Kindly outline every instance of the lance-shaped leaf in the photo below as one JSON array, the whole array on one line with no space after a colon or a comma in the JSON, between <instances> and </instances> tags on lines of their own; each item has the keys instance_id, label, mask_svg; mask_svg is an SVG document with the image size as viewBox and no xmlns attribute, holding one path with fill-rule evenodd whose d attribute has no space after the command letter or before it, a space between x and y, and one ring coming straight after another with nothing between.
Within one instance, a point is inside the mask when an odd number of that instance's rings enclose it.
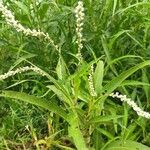
<instances>
[{"instance_id":1,"label":"lance-shaped leaf","mask_svg":"<svg viewBox=\"0 0 150 150\"><path fill-rule=\"evenodd\" d=\"M121 83L125 80L131 75L136 72L136 71L145 67L146 66L150 65L150 60L146 61L145 61L139 64L138 64L135 66L131 68L126 71L122 72L120 75L113 79L104 86L103 91L105 92L106 90L108 94L112 92L119 86L120 86Z\"/></svg>"},{"instance_id":2,"label":"lance-shaped leaf","mask_svg":"<svg viewBox=\"0 0 150 150\"><path fill-rule=\"evenodd\" d=\"M21 100L25 102L27 102L31 104L33 104L37 106L39 106L43 108L53 112L64 118L67 122L68 121L67 119L68 117L66 116L68 116L66 112L63 109L53 102L44 100L45 99L38 98L32 95L29 95L25 93L13 91L3 91L0 93L0 97L4 97L9 98Z\"/></svg>"},{"instance_id":3,"label":"lance-shaped leaf","mask_svg":"<svg viewBox=\"0 0 150 150\"><path fill-rule=\"evenodd\" d=\"M115 141L109 144L105 149L106 150L150 150L150 148L149 147L137 142L129 140L124 141L120 140L116 141Z\"/></svg>"},{"instance_id":4,"label":"lance-shaped leaf","mask_svg":"<svg viewBox=\"0 0 150 150\"><path fill-rule=\"evenodd\" d=\"M103 74L104 72L104 65L103 61L100 60L97 64L97 66L94 73L94 87L97 94L101 94L100 93L102 89Z\"/></svg>"}]
</instances>

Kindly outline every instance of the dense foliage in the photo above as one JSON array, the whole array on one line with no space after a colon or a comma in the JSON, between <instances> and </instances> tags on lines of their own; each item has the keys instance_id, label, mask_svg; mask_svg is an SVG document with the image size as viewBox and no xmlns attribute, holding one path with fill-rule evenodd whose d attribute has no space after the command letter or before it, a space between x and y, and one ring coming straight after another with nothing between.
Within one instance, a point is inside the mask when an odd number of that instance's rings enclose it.
<instances>
[{"instance_id":1,"label":"dense foliage","mask_svg":"<svg viewBox=\"0 0 150 150\"><path fill-rule=\"evenodd\" d=\"M76 149L81 150L150 150L150 113L150 78L149 74L150 64L150 0L85 0L81 1L71 0L24 0L20 1L14 0L0 0L0 149L5 150L33 149L42 150L54 149L55 150L72 150ZM13 13L10 14L7 9Z\"/></svg>"}]
</instances>

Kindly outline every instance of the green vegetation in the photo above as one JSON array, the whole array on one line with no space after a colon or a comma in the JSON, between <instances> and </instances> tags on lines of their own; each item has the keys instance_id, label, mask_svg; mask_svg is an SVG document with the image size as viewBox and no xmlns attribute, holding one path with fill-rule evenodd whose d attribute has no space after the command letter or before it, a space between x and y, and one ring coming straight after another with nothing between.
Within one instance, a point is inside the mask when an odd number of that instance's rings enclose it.
<instances>
[{"instance_id":1,"label":"green vegetation","mask_svg":"<svg viewBox=\"0 0 150 150\"><path fill-rule=\"evenodd\" d=\"M83 3L75 0L24 0L20 1L14 0L2 0L0 3L0 150L87 150L150 150L150 113L150 78L149 74L150 64L150 0L84 0Z\"/></svg>"}]
</instances>

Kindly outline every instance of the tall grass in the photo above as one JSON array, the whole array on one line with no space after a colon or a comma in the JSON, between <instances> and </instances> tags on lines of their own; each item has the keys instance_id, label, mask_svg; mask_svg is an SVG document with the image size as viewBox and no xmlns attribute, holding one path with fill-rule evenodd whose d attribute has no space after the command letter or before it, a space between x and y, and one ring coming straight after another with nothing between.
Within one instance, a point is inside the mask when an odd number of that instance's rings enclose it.
<instances>
[{"instance_id":1,"label":"tall grass","mask_svg":"<svg viewBox=\"0 0 150 150\"><path fill-rule=\"evenodd\" d=\"M13 1L3 0L3 6L7 6L7 9L11 11L15 17L13 23L4 13L4 8L0 5L1 16L0 23L0 88L1 91L0 96L0 149L35 149L39 150L50 149L106 150L125 149L131 149L148 150L150 145L149 124L150 100L149 67L150 63L149 56L149 15L150 1L118 0L83 1L83 9L81 3L74 0L62 0L50 1L46 0L38 1ZM18 26L23 26L20 30Z\"/></svg>"}]
</instances>

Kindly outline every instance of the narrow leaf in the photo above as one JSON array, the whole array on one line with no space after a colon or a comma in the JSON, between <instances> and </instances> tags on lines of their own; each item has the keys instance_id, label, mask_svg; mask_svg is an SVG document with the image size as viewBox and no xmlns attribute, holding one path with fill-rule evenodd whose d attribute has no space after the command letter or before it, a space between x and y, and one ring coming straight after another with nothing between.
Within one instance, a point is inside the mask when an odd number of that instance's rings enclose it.
<instances>
[{"instance_id":1,"label":"narrow leaf","mask_svg":"<svg viewBox=\"0 0 150 150\"><path fill-rule=\"evenodd\" d=\"M96 130L108 137L108 138L113 140L114 138L114 136L109 132L101 128L97 128Z\"/></svg>"},{"instance_id":2,"label":"narrow leaf","mask_svg":"<svg viewBox=\"0 0 150 150\"><path fill-rule=\"evenodd\" d=\"M116 141L115 141L109 144L105 149L106 150L150 150L150 148L140 143L128 140L124 141L120 140Z\"/></svg>"},{"instance_id":3,"label":"narrow leaf","mask_svg":"<svg viewBox=\"0 0 150 150\"><path fill-rule=\"evenodd\" d=\"M113 79L108 83L104 86L103 91L107 91L108 94L112 92L119 86L120 86L121 83L131 75L138 70L144 68L146 66L150 65L150 60L146 61L145 61L139 64L138 64L135 66L126 71L122 72L120 75Z\"/></svg>"},{"instance_id":4,"label":"narrow leaf","mask_svg":"<svg viewBox=\"0 0 150 150\"><path fill-rule=\"evenodd\" d=\"M104 72L104 65L103 61L100 60L98 63L94 73L94 84L95 90L97 94L101 94L100 93L102 89L103 74Z\"/></svg>"},{"instance_id":5,"label":"narrow leaf","mask_svg":"<svg viewBox=\"0 0 150 150\"><path fill-rule=\"evenodd\" d=\"M67 97L66 96L60 89L56 88L56 86L54 85L48 85L50 86L46 86L55 93L59 98L61 100L66 103L70 105L71 99L70 99Z\"/></svg>"},{"instance_id":6,"label":"narrow leaf","mask_svg":"<svg viewBox=\"0 0 150 150\"><path fill-rule=\"evenodd\" d=\"M99 116L95 117L90 120L91 123L101 123L108 122L114 119L120 118L123 116L118 116L110 115L108 116Z\"/></svg>"},{"instance_id":7,"label":"narrow leaf","mask_svg":"<svg viewBox=\"0 0 150 150\"><path fill-rule=\"evenodd\" d=\"M65 79L67 74L66 67L65 63L62 57L60 55L56 69L57 75L60 80L61 80Z\"/></svg>"}]
</instances>

